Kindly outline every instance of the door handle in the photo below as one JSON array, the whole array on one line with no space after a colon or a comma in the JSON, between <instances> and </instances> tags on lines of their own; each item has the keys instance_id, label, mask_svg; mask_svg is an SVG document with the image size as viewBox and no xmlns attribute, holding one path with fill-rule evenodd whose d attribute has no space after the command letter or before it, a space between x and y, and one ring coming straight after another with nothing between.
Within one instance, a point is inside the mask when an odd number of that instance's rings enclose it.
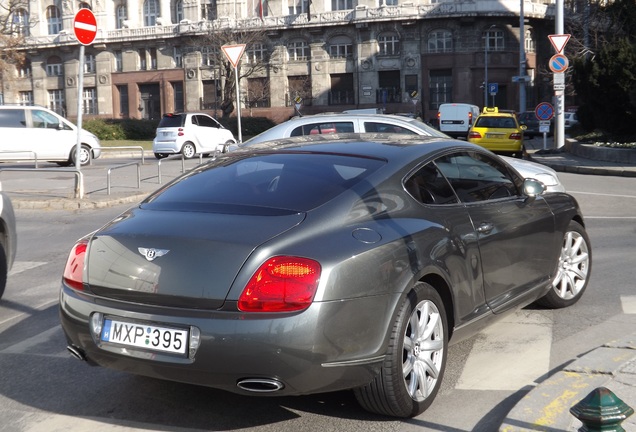
<instances>
[{"instance_id":1,"label":"door handle","mask_svg":"<svg viewBox=\"0 0 636 432\"><path fill-rule=\"evenodd\" d=\"M481 223L477 229L477 232L481 234L488 234L494 229L494 225L491 223Z\"/></svg>"}]
</instances>

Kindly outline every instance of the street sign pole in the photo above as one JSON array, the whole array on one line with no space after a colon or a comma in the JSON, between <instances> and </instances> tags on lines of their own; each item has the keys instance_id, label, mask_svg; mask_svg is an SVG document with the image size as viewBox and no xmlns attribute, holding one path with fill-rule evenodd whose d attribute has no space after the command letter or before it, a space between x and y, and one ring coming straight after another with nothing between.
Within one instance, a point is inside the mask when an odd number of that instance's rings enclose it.
<instances>
[{"instance_id":1,"label":"street sign pole","mask_svg":"<svg viewBox=\"0 0 636 432\"><path fill-rule=\"evenodd\" d=\"M82 8L76 14L74 18L73 27L76 38L80 44L79 57L78 85L77 98L77 138L75 152L75 165L78 172L81 170L81 162L80 158L81 148L81 138L83 105L83 83L85 56L85 45L90 45L94 41L97 31L97 26L96 19L93 13L90 9ZM75 197L82 199L84 194L83 176L79 175L76 178Z\"/></svg>"},{"instance_id":2,"label":"street sign pole","mask_svg":"<svg viewBox=\"0 0 636 432\"><path fill-rule=\"evenodd\" d=\"M246 46L245 44L238 44L236 45L224 45L220 47L234 68L235 77L236 99L237 120L238 136L238 142L242 143L241 108L240 93L238 69L238 65L243 54Z\"/></svg>"}]
</instances>

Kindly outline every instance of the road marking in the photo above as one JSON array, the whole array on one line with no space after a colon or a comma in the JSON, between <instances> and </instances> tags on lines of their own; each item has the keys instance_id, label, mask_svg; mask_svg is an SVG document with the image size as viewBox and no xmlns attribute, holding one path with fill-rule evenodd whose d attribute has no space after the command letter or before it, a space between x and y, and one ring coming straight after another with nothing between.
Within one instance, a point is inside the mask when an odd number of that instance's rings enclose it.
<instances>
[{"instance_id":1,"label":"road marking","mask_svg":"<svg viewBox=\"0 0 636 432\"><path fill-rule=\"evenodd\" d=\"M623 312L626 314L636 314L636 296L621 296L621 301Z\"/></svg>"},{"instance_id":2,"label":"road marking","mask_svg":"<svg viewBox=\"0 0 636 432\"><path fill-rule=\"evenodd\" d=\"M622 195L614 194L598 193L588 192L576 191L572 191L568 190L567 192L570 194L578 194L593 195L607 197L628 198L636 198L636 196L632 195Z\"/></svg>"},{"instance_id":3,"label":"road marking","mask_svg":"<svg viewBox=\"0 0 636 432\"><path fill-rule=\"evenodd\" d=\"M47 262L42 262L20 261L16 261L12 267L12 269L9 273L9 275L13 275L47 264Z\"/></svg>"},{"instance_id":4,"label":"road marking","mask_svg":"<svg viewBox=\"0 0 636 432\"><path fill-rule=\"evenodd\" d=\"M473 390L517 390L528 385L534 385L535 381L549 371L549 365L552 336L552 322L545 316L539 313L522 310L496 323L478 335L455 388Z\"/></svg>"}]
</instances>

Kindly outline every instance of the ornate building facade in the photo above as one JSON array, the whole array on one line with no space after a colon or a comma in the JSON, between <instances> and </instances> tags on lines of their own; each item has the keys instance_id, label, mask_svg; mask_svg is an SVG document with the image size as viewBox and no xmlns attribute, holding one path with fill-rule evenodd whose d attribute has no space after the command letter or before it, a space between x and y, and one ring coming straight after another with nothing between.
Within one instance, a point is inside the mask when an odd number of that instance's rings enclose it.
<instances>
[{"instance_id":1,"label":"ornate building facade","mask_svg":"<svg viewBox=\"0 0 636 432\"><path fill-rule=\"evenodd\" d=\"M487 103L518 111L522 99L530 111L540 101L549 100L551 87L545 65L553 52L547 35L554 33L554 1L523 0L477 1L413 0L93 0L80 2L71 0L29 0L12 12L13 31L26 37L25 62L1 80L4 103L36 104L47 106L73 119L78 110L79 45L73 33L73 18L80 8L91 8L97 19L97 38L85 50L81 104L85 117L157 119L165 112L203 110L220 116L224 79L213 35L218 30L257 34L247 46L240 64L262 63L262 67L240 81L242 115L267 116L277 121L288 118L299 106L302 114L360 108L378 108L388 112L409 112L430 120L435 118L439 103L460 102L482 106ZM496 95L483 90L485 81L498 84Z\"/></svg>"}]
</instances>

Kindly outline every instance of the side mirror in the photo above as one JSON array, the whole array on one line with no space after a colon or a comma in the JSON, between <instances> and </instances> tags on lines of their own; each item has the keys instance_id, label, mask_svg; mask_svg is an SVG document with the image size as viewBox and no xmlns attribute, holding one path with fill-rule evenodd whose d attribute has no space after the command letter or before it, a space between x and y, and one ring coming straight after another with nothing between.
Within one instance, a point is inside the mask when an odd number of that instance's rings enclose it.
<instances>
[{"instance_id":1,"label":"side mirror","mask_svg":"<svg viewBox=\"0 0 636 432\"><path fill-rule=\"evenodd\" d=\"M525 131L527 129L527 125L523 124L521 124L520 127L521 130Z\"/></svg>"},{"instance_id":2,"label":"side mirror","mask_svg":"<svg viewBox=\"0 0 636 432\"><path fill-rule=\"evenodd\" d=\"M534 179L529 178L524 180L523 185L523 194L527 196L527 202L531 202L535 200L537 196L541 195L546 191L546 187L541 181Z\"/></svg>"}]
</instances>

